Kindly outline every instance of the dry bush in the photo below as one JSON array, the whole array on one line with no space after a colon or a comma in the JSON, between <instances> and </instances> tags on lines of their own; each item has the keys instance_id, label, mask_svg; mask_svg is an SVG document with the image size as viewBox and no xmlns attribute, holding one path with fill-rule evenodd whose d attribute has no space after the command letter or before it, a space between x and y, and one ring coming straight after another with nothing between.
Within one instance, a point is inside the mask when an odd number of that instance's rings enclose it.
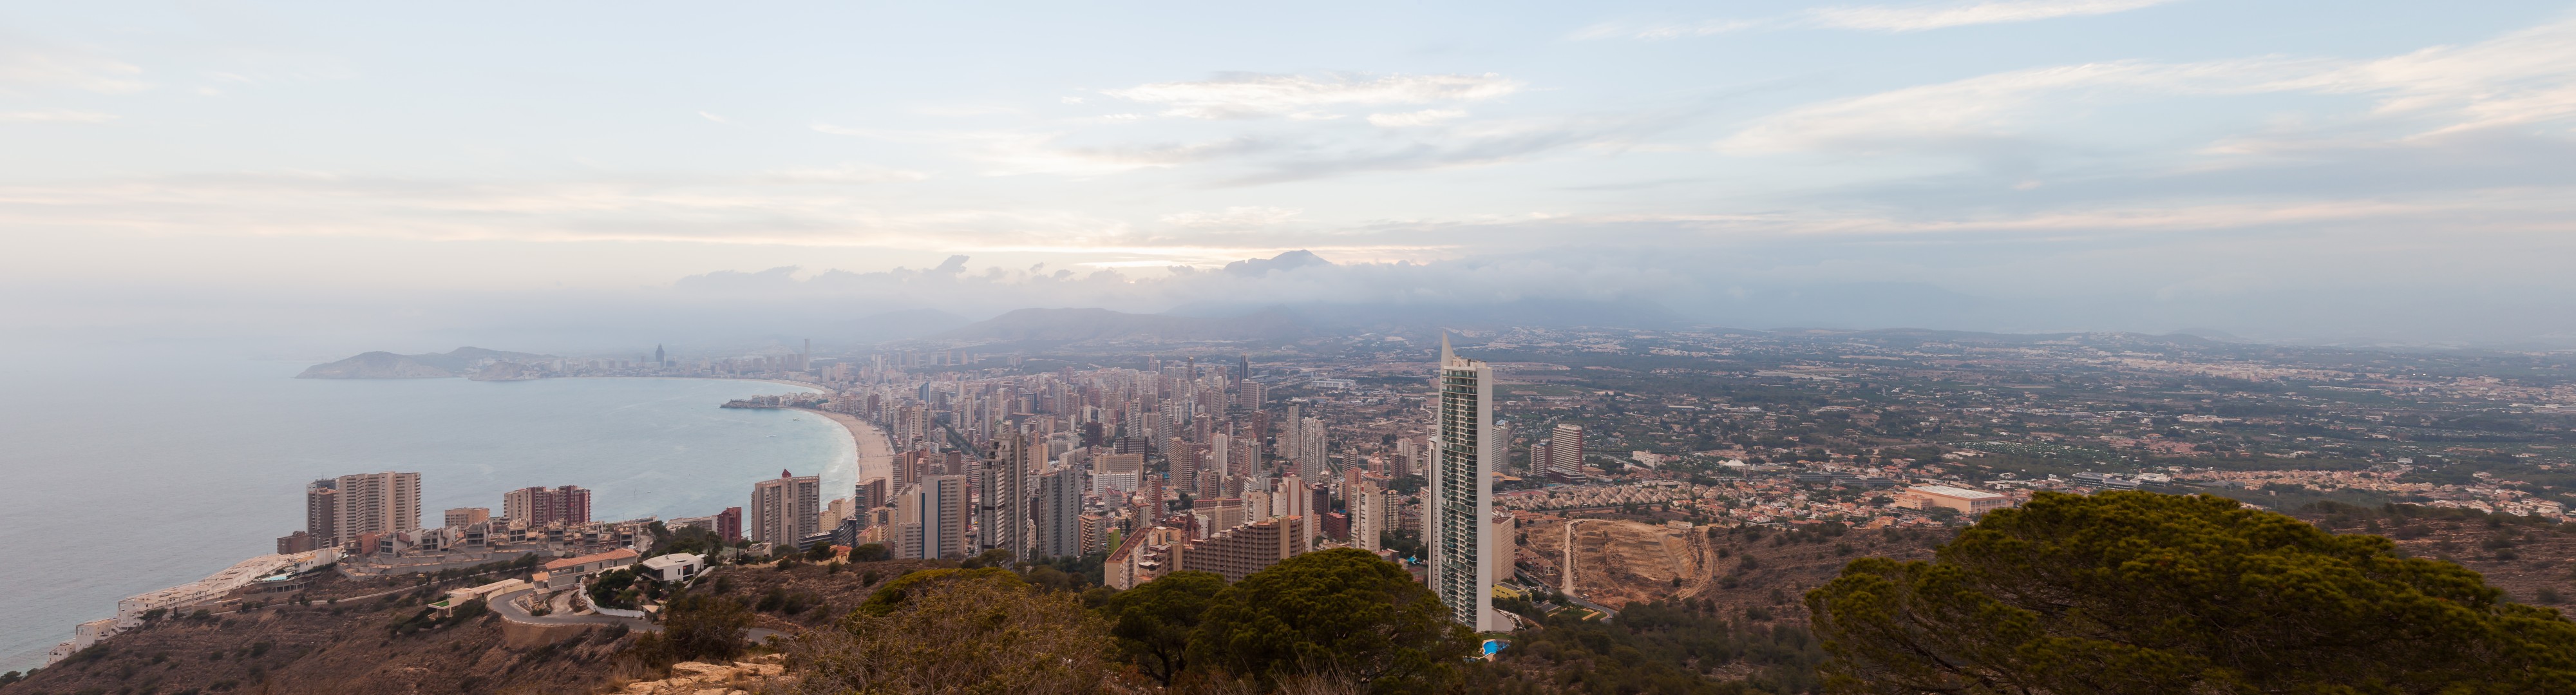
<instances>
[{"instance_id":1,"label":"dry bush","mask_svg":"<svg viewBox=\"0 0 2576 695\"><path fill-rule=\"evenodd\" d=\"M1066 695L1102 693L1111 669L1105 658L1109 645L1105 624L1081 606L1077 596L1068 592L1039 592L1005 573L958 575L909 587L899 604L881 615L869 610L855 611L832 628L811 631L796 638L789 646L791 668L803 678L787 692L805 695L852 693Z\"/></svg>"}]
</instances>

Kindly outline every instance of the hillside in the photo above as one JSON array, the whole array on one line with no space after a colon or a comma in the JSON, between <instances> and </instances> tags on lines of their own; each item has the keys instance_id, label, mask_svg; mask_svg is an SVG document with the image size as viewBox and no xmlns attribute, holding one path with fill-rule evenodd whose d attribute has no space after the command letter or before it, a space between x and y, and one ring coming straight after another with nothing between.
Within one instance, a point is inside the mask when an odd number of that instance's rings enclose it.
<instances>
[{"instance_id":1,"label":"hillside","mask_svg":"<svg viewBox=\"0 0 2576 695\"><path fill-rule=\"evenodd\" d=\"M488 612L450 621L426 620L423 601L446 589L498 579L495 574L426 585L323 577L304 589L309 602L285 601L239 613L161 618L21 681L0 686L0 695L95 693L382 693L544 693L693 692L686 682L643 683L676 675L700 684L736 678L746 667L663 665L636 649L641 635L617 626L524 624ZM1467 669L1463 691L1503 693L1806 692L1817 685L1815 666L1825 655L1809 632L1801 593L1835 575L1848 560L1871 555L1924 560L1944 537L1938 532L1880 530L1768 532L1681 530L1630 519L1582 520L1574 533L1579 594L1622 611L1611 623L1589 622L1564 612L1545 619L1543 627L1516 634L1499 663ZM2565 606L2576 539L2568 526L2442 510L2309 509L2306 517L2340 533L2388 533L2406 554L2460 562L2520 603ZM754 629L792 634L841 622L873 592L907 572L959 563L899 560L845 564L717 567L693 591L729 598L750 610ZM1523 558L1532 575L1554 573L1565 549L1563 521L1524 525ZM1035 586L1080 591L1085 606L1109 605L1108 589L1080 587L1071 575L1041 566L1022 575ZM1533 611L1527 603L1501 602L1505 609Z\"/></svg>"},{"instance_id":2,"label":"hillside","mask_svg":"<svg viewBox=\"0 0 2576 695\"><path fill-rule=\"evenodd\" d=\"M1684 530L1634 520L1597 518L1578 520L1573 537L1577 597L1615 609L1633 603L1688 601L1725 615L1768 614L1792 618L1802 610L1795 605L1800 593L1832 579L1851 558L1878 556L1907 560L1930 559L1932 547L1947 538L1936 533L1886 530L1782 533L1703 528ZM1520 557L1532 576L1561 591L1566 533L1564 520L1532 523L1522 528Z\"/></svg>"},{"instance_id":3,"label":"hillside","mask_svg":"<svg viewBox=\"0 0 2576 695\"><path fill-rule=\"evenodd\" d=\"M238 613L160 619L110 639L85 654L39 671L26 681L0 686L0 694L251 692L278 695L460 693L609 693L625 683L665 676L628 652L638 637L620 626L516 624L490 612L444 624L416 617L445 590L527 575L522 571L416 585L393 580L352 581L327 572L306 588L309 606L287 601ZM721 566L701 587L754 608L758 628L790 633L831 622L858 605L872 588L908 571L958 564L913 559L830 566Z\"/></svg>"},{"instance_id":4,"label":"hillside","mask_svg":"<svg viewBox=\"0 0 2576 695\"><path fill-rule=\"evenodd\" d=\"M552 356L546 355L492 350L467 346L445 353L430 353L403 355L381 351L368 352L338 361L312 366L299 374L296 378L337 379L381 379L453 377L472 373L475 363L487 360L511 361L545 359Z\"/></svg>"},{"instance_id":5,"label":"hillside","mask_svg":"<svg viewBox=\"0 0 2576 695\"><path fill-rule=\"evenodd\" d=\"M403 588L398 583L349 581L328 572L307 589L310 605L286 602L237 613L160 619L115 637L19 683L0 688L0 695L129 692L133 693L250 692L281 694L516 693L587 692L616 673L610 658L630 640L622 631L579 631L563 643L539 646L492 613L435 627L412 620L445 584L363 599L339 600Z\"/></svg>"},{"instance_id":6,"label":"hillside","mask_svg":"<svg viewBox=\"0 0 2576 695\"><path fill-rule=\"evenodd\" d=\"M1724 615L1768 614L1788 622L1802 621L1801 594L1837 576L1849 560L1872 556L1925 561L1949 535L1938 531L1870 530L1743 533L1703 528L1685 531L1629 519L1582 519L1576 530L1577 596L1615 609L1633 603L1684 602ZM2576 579L2567 571L2576 565L2576 526L2507 523L2508 517L2473 516L2401 518L2371 509L2337 515L2313 511L2301 517L2337 533L2388 535L2405 555L2443 559L2477 571L2516 602L2576 609ZM1524 525L1519 552L1530 576L1560 590L1565 532L1563 520Z\"/></svg>"}]
</instances>

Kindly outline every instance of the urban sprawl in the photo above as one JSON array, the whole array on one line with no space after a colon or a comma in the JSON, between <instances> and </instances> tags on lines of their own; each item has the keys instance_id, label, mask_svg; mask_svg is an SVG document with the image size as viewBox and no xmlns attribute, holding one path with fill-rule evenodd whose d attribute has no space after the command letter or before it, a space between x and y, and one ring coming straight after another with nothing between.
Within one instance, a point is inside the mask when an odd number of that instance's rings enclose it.
<instances>
[{"instance_id":1,"label":"urban sprawl","mask_svg":"<svg viewBox=\"0 0 2576 695\"><path fill-rule=\"evenodd\" d=\"M2369 506L2402 503L2564 519L2576 473L2567 435L2576 420L2576 360L2563 353L2287 347L2136 334L2004 335L1908 331L1631 331L1522 328L1226 342L1124 341L894 345L817 358L809 345L734 356L540 359L477 364L477 378L624 376L761 378L816 390L722 403L723 407L809 409L839 419L864 441L856 489L822 490L821 475L787 471L751 486L744 505L679 519L592 520L590 491L573 484L510 490L495 508L450 509L426 527L418 473L347 474L306 485L305 525L264 554L187 585L130 597L55 650L56 659L158 614L238 607L292 596L302 575L331 570L356 577L437 572L534 555L550 559L532 581L463 591L533 609L644 615L583 599L584 581L621 568L681 581L705 565L813 551L895 558L998 557L1097 568L1100 582L1121 590L1176 570L1203 570L1236 580L1293 555L1331 547L1361 547L1410 568L1465 625L1507 632L1522 618L1491 603L1542 589L1579 603L1583 591L1518 530L1528 523L1606 516L1678 527L1949 527L2047 490L2082 493L2119 488L2220 495L2273 509L2326 500ZM655 536L696 528L723 541L720 552L640 558Z\"/></svg>"}]
</instances>

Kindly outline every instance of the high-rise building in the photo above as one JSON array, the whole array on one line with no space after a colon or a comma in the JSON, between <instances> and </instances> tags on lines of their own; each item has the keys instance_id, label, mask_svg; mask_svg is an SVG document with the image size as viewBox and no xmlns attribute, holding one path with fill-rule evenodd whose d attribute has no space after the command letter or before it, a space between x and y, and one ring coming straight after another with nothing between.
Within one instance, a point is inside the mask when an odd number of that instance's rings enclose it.
<instances>
[{"instance_id":1,"label":"high-rise building","mask_svg":"<svg viewBox=\"0 0 2576 695\"><path fill-rule=\"evenodd\" d=\"M1295 422L1300 434L1296 440L1296 449L1290 457L1295 461L1295 469L1302 478L1309 480L1325 480L1326 455L1329 449L1325 426L1320 418L1308 417Z\"/></svg>"},{"instance_id":2,"label":"high-rise building","mask_svg":"<svg viewBox=\"0 0 2576 695\"><path fill-rule=\"evenodd\" d=\"M1373 551L1381 549L1381 534L1387 530L1386 525L1388 501L1385 492L1372 483L1361 482L1346 493L1346 500L1351 515L1352 543L1357 547Z\"/></svg>"},{"instance_id":3,"label":"high-rise building","mask_svg":"<svg viewBox=\"0 0 2576 695\"><path fill-rule=\"evenodd\" d=\"M727 544L742 540L742 523L743 509L739 507L729 507L714 517L714 530Z\"/></svg>"},{"instance_id":4,"label":"high-rise building","mask_svg":"<svg viewBox=\"0 0 2576 695\"><path fill-rule=\"evenodd\" d=\"M338 530L339 499L336 479L321 479L308 484L305 500L307 524L305 532L309 538L307 542L315 547L339 547L343 542Z\"/></svg>"},{"instance_id":5,"label":"high-rise building","mask_svg":"<svg viewBox=\"0 0 2576 695\"><path fill-rule=\"evenodd\" d=\"M556 524L571 525L589 522L590 490L576 486L567 485L556 488L532 487L505 492L503 506L504 517L524 523L528 528L540 528Z\"/></svg>"},{"instance_id":6,"label":"high-rise building","mask_svg":"<svg viewBox=\"0 0 2576 695\"><path fill-rule=\"evenodd\" d=\"M756 482L747 509L746 530L752 542L766 542L778 547L797 544L805 537L819 533L820 498L819 476L795 476L783 469L779 478Z\"/></svg>"},{"instance_id":7,"label":"high-rise building","mask_svg":"<svg viewBox=\"0 0 2576 695\"><path fill-rule=\"evenodd\" d=\"M882 477L856 485L853 498L855 508L862 511L890 505L890 495L888 481Z\"/></svg>"},{"instance_id":8,"label":"high-rise building","mask_svg":"<svg viewBox=\"0 0 2576 695\"><path fill-rule=\"evenodd\" d=\"M1031 549L1036 558L1079 556L1083 553L1084 535L1081 519L1083 492L1079 471L1072 469L1059 469L1041 474L1037 487L1037 502L1036 537Z\"/></svg>"},{"instance_id":9,"label":"high-rise building","mask_svg":"<svg viewBox=\"0 0 2576 695\"><path fill-rule=\"evenodd\" d=\"M1033 469L1031 445L1037 443L1033 437L1013 432L1002 434L991 458L983 463L980 489L982 497L976 520L977 535L983 549L1002 549L1008 551L1012 559L1031 559L1028 534L1029 506L1028 474Z\"/></svg>"},{"instance_id":10,"label":"high-rise building","mask_svg":"<svg viewBox=\"0 0 2576 695\"><path fill-rule=\"evenodd\" d=\"M1582 425L1575 423L1559 423L1553 428L1546 447L1547 465L1544 474L1562 480L1571 481L1581 477L1586 453L1586 434Z\"/></svg>"},{"instance_id":11,"label":"high-rise building","mask_svg":"<svg viewBox=\"0 0 2576 695\"><path fill-rule=\"evenodd\" d=\"M1280 516L1220 531L1203 540L1191 541L1179 547L1179 570L1214 572L1230 582L1240 581L1251 574L1308 551L1310 517Z\"/></svg>"},{"instance_id":12,"label":"high-rise building","mask_svg":"<svg viewBox=\"0 0 2576 695\"><path fill-rule=\"evenodd\" d=\"M1139 489L1143 483L1144 454L1103 454L1095 457L1096 461L1093 480L1095 492L1105 498Z\"/></svg>"},{"instance_id":13,"label":"high-rise building","mask_svg":"<svg viewBox=\"0 0 2576 695\"><path fill-rule=\"evenodd\" d=\"M443 517L443 527L450 528L461 528L488 521L490 516L490 508L456 508L445 510Z\"/></svg>"},{"instance_id":14,"label":"high-rise building","mask_svg":"<svg viewBox=\"0 0 2576 695\"><path fill-rule=\"evenodd\" d=\"M968 553L967 526L972 506L968 495L966 475L936 475L923 478L920 482L895 496L894 512L889 522L887 539L897 558L935 558L963 557Z\"/></svg>"},{"instance_id":15,"label":"high-rise building","mask_svg":"<svg viewBox=\"0 0 2576 695\"><path fill-rule=\"evenodd\" d=\"M1430 442L1431 456L1427 501L1425 542L1429 546L1428 583L1455 620L1482 632L1510 630L1511 624L1492 610L1493 565L1486 560L1504 548L1493 535L1489 517L1492 506L1491 485L1502 443L1492 436L1494 371L1486 362L1456 357L1444 333L1440 357L1435 435Z\"/></svg>"},{"instance_id":16,"label":"high-rise building","mask_svg":"<svg viewBox=\"0 0 2576 695\"><path fill-rule=\"evenodd\" d=\"M1198 494L1204 454L1199 450L1198 445L1190 443L1180 437L1167 440L1165 449L1171 485L1177 489L1194 495Z\"/></svg>"},{"instance_id":17,"label":"high-rise building","mask_svg":"<svg viewBox=\"0 0 2576 695\"><path fill-rule=\"evenodd\" d=\"M421 504L420 473L388 472L369 474L343 475L332 481L334 492L320 496L329 499L333 519L331 529L335 544L344 544L362 534L386 534L418 530L422 511ZM313 511L314 489L308 486L308 515Z\"/></svg>"},{"instance_id":18,"label":"high-rise building","mask_svg":"<svg viewBox=\"0 0 2576 695\"><path fill-rule=\"evenodd\" d=\"M1389 462L1388 471L1389 479L1400 479L1421 473L1422 469L1421 461L1423 452L1422 441L1411 437L1398 440L1394 461Z\"/></svg>"}]
</instances>

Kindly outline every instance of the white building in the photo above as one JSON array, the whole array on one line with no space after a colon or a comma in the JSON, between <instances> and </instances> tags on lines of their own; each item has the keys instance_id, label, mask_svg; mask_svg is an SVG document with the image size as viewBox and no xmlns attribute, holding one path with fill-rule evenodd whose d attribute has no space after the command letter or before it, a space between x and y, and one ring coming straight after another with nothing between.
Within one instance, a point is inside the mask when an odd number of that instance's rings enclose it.
<instances>
[{"instance_id":1,"label":"white building","mask_svg":"<svg viewBox=\"0 0 2576 695\"><path fill-rule=\"evenodd\" d=\"M1481 631L1508 631L1514 625L1491 608L1494 564L1487 560L1508 546L1496 538L1490 520L1492 501L1491 484L1506 443L1493 436L1493 403L1494 371L1488 363L1456 357L1444 334L1440 358L1436 428L1430 446L1425 543L1429 547L1428 584L1457 621Z\"/></svg>"},{"instance_id":2,"label":"white building","mask_svg":"<svg viewBox=\"0 0 2576 695\"><path fill-rule=\"evenodd\" d=\"M673 553L646 559L641 563L647 575L663 582L685 581L694 577L704 568L705 560L703 555L693 554Z\"/></svg>"}]
</instances>

